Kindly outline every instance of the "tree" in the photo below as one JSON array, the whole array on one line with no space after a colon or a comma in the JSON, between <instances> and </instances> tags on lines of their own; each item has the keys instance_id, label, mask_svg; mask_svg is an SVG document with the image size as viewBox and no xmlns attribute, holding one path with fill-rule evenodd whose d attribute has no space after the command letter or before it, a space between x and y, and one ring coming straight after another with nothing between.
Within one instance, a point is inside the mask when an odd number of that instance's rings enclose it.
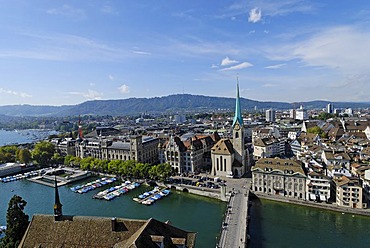
<instances>
[{"instance_id":1,"label":"tree","mask_svg":"<svg viewBox=\"0 0 370 248\"><path fill-rule=\"evenodd\" d=\"M326 138L328 137L327 133L326 133L319 127L317 126L312 127L307 129L307 133L310 133L317 134L322 138Z\"/></svg>"},{"instance_id":2,"label":"tree","mask_svg":"<svg viewBox=\"0 0 370 248\"><path fill-rule=\"evenodd\" d=\"M44 142L37 143L32 153L33 157L39 164L44 165L49 165L52 157L53 157L54 153L54 145L51 143L46 141L42 141Z\"/></svg>"},{"instance_id":3,"label":"tree","mask_svg":"<svg viewBox=\"0 0 370 248\"><path fill-rule=\"evenodd\" d=\"M31 161L32 157L31 152L27 149L21 149L17 154L17 156L18 160L22 163L28 164Z\"/></svg>"},{"instance_id":4,"label":"tree","mask_svg":"<svg viewBox=\"0 0 370 248\"><path fill-rule=\"evenodd\" d=\"M64 162L64 158L57 152L56 151L51 159L52 163L55 164L63 164Z\"/></svg>"},{"instance_id":5,"label":"tree","mask_svg":"<svg viewBox=\"0 0 370 248\"><path fill-rule=\"evenodd\" d=\"M29 223L28 219L30 218L23 212L27 202L20 197L21 196L14 195L11 199L8 205L7 216L6 215L7 223L7 228L5 232L5 237L1 241L0 248L10 248L17 247L23 236L27 228Z\"/></svg>"}]
</instances>

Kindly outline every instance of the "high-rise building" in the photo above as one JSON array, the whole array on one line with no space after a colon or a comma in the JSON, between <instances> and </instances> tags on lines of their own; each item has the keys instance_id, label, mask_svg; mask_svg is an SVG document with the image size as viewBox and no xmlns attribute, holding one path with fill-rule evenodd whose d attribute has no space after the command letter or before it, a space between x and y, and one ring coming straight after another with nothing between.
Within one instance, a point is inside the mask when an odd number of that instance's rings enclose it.
<instances>
[{"instance_id":1,"label":"high-rise building","mask_svg":"<svg viewBox=\"0 0 370 248\"><path fill-rule=\"evenodd\" d=\"M275 110L273 109L270 109L266 110L266 115L265 120L268 122L275 122Z\"/></svg>"},{"instance_id":2,"label":"high-rise building","mask_svg":"<svg viewBox=\"0 0 370 248\"><path fill-rule=\"evenodd\" d=\"M334 108L333 104L329 103L328 105L327 103L327 113L332 114L334 113Z\"/></svg>"}]
</instances>

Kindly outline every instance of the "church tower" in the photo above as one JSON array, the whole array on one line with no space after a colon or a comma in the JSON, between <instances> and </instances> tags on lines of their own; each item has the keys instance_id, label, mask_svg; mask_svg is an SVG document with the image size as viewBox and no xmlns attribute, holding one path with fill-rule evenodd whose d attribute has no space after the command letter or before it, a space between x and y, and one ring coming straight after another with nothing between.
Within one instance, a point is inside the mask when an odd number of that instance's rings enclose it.
<instances>
[{"instance_id":1,"label":"church tower","mask_svg":"<svg viewBox=\"0 0 370 248\"><path fill-rule=\"evenodd\" d=\"M237 82L237 94L236 99L235 112L232 126L233 136L233 140L232 140L234 152L233 175L236 176L242 176L245 172L246 158L245 154L244 133L244 129L243 120L241 112L239 92L239 82Z\"/></svg>"},{"instance_id":2,"label":"church tower","mask_svg":"<svg viewBox=\"0 0 370 248\"><path fill-rule=\"evenodd\" d=\"M59 194L58 189L56 177L55 178L55 196L54 213L54 220L56 221L60 221L62 216L62 204L60 202Z\"/></svg>"}]
</instances>

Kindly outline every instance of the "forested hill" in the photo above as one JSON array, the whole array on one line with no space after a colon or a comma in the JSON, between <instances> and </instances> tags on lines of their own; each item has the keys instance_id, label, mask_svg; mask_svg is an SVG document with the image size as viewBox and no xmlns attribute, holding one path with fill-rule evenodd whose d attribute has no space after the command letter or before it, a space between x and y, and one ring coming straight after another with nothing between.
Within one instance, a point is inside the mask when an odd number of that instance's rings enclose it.
<instances>
[{"instance_id":1,"label":"forested hill","mask_svg":"<svg viewBox=\"0 0 370 248\"><path fill-rule=\"evenodd\" d=\"M59 116L94 115L111 115L115 116L135 114L146 112L150 113L155 112L202 111L224 109L233 110L235 106L235 98L214 97L185 94L179 94L169 96L149 98L134 98L115 100L100 100L88 101L77 105L59 106L43 106L21 105L14 105L0 106L0 114L11 116ZM241 106L243 110L251 110L257 107L257 109L266 109L270 108L279 109L291 109L294 105L298 108L301 104L307 108L325 108L329 102L325 101L315 101L298 103L294 104L285 102L262 102L241 98ZM338 103L333 103L335 108L359 108L370 107L370 103Z\"/></svg>"}]
</instances>

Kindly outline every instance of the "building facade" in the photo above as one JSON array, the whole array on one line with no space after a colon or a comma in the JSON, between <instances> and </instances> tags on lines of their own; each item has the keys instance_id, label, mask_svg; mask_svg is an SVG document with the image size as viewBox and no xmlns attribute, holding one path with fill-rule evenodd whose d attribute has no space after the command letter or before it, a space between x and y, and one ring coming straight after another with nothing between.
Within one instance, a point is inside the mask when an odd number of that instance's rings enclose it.
<instances>
[{"instance_id":1,"label":"building facade","mask_svg":"<svg viewBox=\"0 0 370 248\"><path fill-rule=\"evenodd\" d=\"M274 122L276 121L275 114L275 110L273 109L270 109L266 110L266 116L265 118L266 122Z\"/></svg>"},{"instance_id":2,"label":"building facade","mask_svg":"<svg viewBox=\"0 0 370 248\"><path fill-rule=\"evenodd\" d=\"M342 177L334 179L334 181L336 189L336 203L338 206L352 208L367 208L367 204L363 202L363 190L358 178L356 177L350 177L342 176Z\"/></svg>"},{"instance_id":3,"label":"building facade","mask_svg":"<svg viewBox=\"0 0 370 248\"><path fill-rule=\"evenodd\" d=\"M293 198L302 200L306 200L306 182L307 178L300 162L295 160L272 158L266 158L258 160L252 169L252 190L257 193L262 193L272 195L277 195L277 196Z\"/></svg>"},{"instance_id":4,"label":"building facade","mask_svg":"<svg viewBox=\"0 0 370 248\"><path fill-rule=\"evenodd\" d=\"M76 153L75 155L81 158L92 157L104 160L134 160L138 162L145 163L154 164L158 162L158 149L159 139L147 136L133 135L124 140L108 139L86 138L82 140L77 140L75 149Z\"/></svg>"},{"instance_id":5,"label":"building facade","mask_svg":"<svg viewBox=\"0 0 370 248\"><path fill-rule=\"evenodd\" d=\"M182 141L178 136L172 136L162 144L161 142L159 145L159 163L169 163L176 173L194 173L202 171L209 172L211 169L211 149L215 143L215 140L210 136L199 136L195 135L188 140ZM215 137L218 135L212 135Z\"/></svg>"}]
</instances>

